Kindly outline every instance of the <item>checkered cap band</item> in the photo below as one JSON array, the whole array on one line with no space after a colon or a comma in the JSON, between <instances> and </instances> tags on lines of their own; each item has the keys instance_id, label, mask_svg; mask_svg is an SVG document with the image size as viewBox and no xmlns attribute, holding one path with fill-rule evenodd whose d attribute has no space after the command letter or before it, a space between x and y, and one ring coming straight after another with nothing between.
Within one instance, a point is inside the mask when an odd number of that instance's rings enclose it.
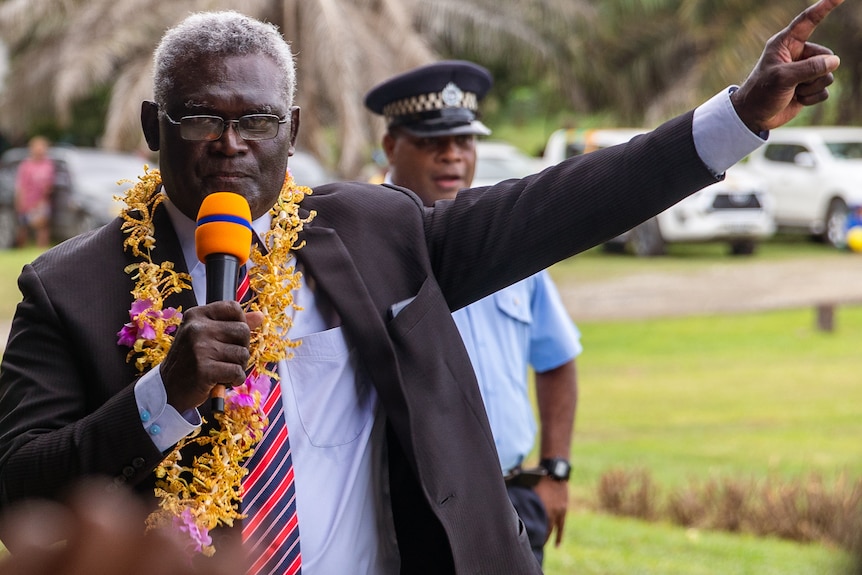
<instances>
[{"instance_id":1,"label":"checkered cap band","mask_svg":"<svg viewBox=\"0 0 862 575\"><path fill-rule=\"evenodd\" d=\"M461 92L461 97L459 102L453 104L444 102L443 91L439 92L429 93L414 96L387 104L383 109L383 113L387 120L391 120L395 118L419 113L440 110L447 108L465 108L475 112L478 108L478 99L475 93L467 92Z\"/></svg>"}]
</instances>

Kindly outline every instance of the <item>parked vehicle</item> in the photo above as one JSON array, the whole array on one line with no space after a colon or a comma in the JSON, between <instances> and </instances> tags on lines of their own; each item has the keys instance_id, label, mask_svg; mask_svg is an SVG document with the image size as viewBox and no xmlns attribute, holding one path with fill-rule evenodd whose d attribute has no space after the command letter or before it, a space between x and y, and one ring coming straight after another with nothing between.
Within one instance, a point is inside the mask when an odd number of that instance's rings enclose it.
<instances>
[{"instance_id":1,"label":"parked vehicle","mask_svg":"<svg viewBox=\"0 0 862 575\"><path fill-rule=\"evenodd\" d=\"M504 180L514 178L520 178L540 171L542 165L540 159L530 157L513 145L503 142L492 140L481 140L476 143L476 169L471 187L478 187L492 185Z\"/></svg>"},{"instance_id":2,"label":"parked vehicle","mask_svg":"<svg viewBox=\"0 0 862 575\"><path fill-rule=\"evenodd\" d=\"M656 256L666 253L667 244L677 242L727 242L733 255L748 255L754 253L760 241L773 235L776 228L772 213L772 203L763 183L744 167L735 166L728 171L724 180L702 189L640 225L608 241L604 246L607 251L632 253L638 256ZM585 130L557 130L550 136L543 156L545 165L552 165L567 158L626 142L645 130L632 128Z\"/></svg>"},{"instance_id":3,"label":"parked vehicle","mask_svg":"<svg viewBox=\"0 0 862 575\"><path fill-rule=\"evenodd\" d=\"M49 149L49 157L54 161L56 173L52 197L52 240L61 241L103 225L115 217L123 206L113 199L115 195L122 195L132 184L118 185L118 181L125 179L133 180L143 172L143 166L147 161L135 155L90 148L56 146ZM15 191L15 180L19 164L28 156L27 148L11 148L0 157L0 248L8 248L14 245L17 222L14 205Z\"/></svg>"},{"instance_id":4,"label":"parked vehicle","mask_svg":"<svg viewBox=\"0 0 862 575\"><path fill-rule=\"evenodd\" d=\"M775 204L774 216L779 229L808 233L836 247L846 247L847 220L849 208L862 204L862 127L791 127L772 130L766 144L751 154L745 163L750 170L764 180Z\"/></svg>"},{"instance_id":5,"label":"parked vehicle","mask_svg":"<svg viewBox=\"0 0 862 575\"><path fill-rule=\"evenodd\" d=\"M568 158L629 141L632 137L645 132L639 128L604 128L602 129L558 129L550 135L544 149L543 160L545 167L557 164Z\"/></svg>"}]
</instances>

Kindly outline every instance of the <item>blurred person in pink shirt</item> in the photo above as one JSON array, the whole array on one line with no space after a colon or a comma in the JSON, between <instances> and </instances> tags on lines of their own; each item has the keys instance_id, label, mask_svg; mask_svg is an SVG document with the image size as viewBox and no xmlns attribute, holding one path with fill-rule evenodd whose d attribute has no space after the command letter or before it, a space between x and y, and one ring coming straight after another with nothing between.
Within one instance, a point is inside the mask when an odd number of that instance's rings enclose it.
<instances>
[{"instance_id":1,"label":"blurred person in pink shirt","mask_svg":"<svg viewBox=\"0 0 862 575\"><path fill-rule=\"evenodd\" d=\"M48 247L50 242L51 192L54 182L55 172L54 163L47 155L49 143L45 137L37 136L30 140L29 145L30 156L20 163L16 179L16 209L19 221L17 244L21 248L27 244L31 233L35 236L37 247Z\"/></svg>"}]
</instances>

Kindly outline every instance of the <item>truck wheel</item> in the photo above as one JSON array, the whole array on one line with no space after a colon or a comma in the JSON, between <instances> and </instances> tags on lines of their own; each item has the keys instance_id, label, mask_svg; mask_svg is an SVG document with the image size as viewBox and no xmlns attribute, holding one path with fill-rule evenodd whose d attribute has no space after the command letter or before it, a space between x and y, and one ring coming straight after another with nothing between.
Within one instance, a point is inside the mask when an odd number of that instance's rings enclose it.
<instances>
[{"instance_id":1,"label":"truck wheel","mask_svg":"<svg viewBox=\"0 0 862 575\"><path fill-rule=\"evenodd\" d=\"M823 235L823 240L832 246L838 248L844 248L846 245L846 228L849 212L847 204L841 198L834 198L830 203L826 213L825 228Z\"/></svg>"},{"instance_id":2,"label":"truck wheel","mask_svg":"<svg viewBox=\"0 0 862 575\"><path fill-rule=\"evenodd\" d=\"M629 244L631 253L639 257L647 257L660 256L666 254L666 247L665 242L662 236L658 221L655 217L632 229L630 233Z\"/></svg>"},{"instance_id":3,"label":"truck wheel","mask_svg":"<svg viewBox=\"0 0 862 575\"><path fill-rule=\"evenodd\" d=\"M757 246L757 242L752 239L743 239L741 240L734 240L730 242L730 253L735 256L746 255L751 255L755 253Z\"/></svg>"}]
</instances>

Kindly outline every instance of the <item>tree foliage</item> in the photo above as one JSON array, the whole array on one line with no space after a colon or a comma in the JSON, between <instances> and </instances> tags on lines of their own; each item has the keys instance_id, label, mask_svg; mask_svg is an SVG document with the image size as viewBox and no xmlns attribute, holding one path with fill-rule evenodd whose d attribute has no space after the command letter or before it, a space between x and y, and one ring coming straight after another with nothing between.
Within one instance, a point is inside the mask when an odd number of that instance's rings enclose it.
<instances>
[{"instance_id":1,"label":"tree foliage","mask_svg":"<svg viewBox=\"0 0 862 575\"><path fill-rule=\"evenodd\" d=\"M342 175L355 176L379 138L383 125L361 105L366 90L390 75L439 58L466 58L487 66L495 74L496 86L487 104L516 97L538 111L566 110L575 115L604 114L615 118L620 125L652 125L693 106L728 84L740 83L756 61L765 41L808 4L805 0L604 0L598 3L587 0L245 0L240 11L276 23L291 42L298 61L298 103L302 108L301 144L337 168ZM194 10L239 9L229 0L173 0L167 3L137 0L1 0L0 5L0 34L10 53L10 69L0 101L0 131L19 140L50 117L66 127L82 112L80 103L98 93L109 93L100 145L111 148L138 149L144 146L138 122L141 101L151 97L151 54L163 31ZM837 10L813 39L833 48L843 59L831 118L846 124L862 120L859 103L862 87L861 5L848 2Z\"/></svg>"}]
</instances>

